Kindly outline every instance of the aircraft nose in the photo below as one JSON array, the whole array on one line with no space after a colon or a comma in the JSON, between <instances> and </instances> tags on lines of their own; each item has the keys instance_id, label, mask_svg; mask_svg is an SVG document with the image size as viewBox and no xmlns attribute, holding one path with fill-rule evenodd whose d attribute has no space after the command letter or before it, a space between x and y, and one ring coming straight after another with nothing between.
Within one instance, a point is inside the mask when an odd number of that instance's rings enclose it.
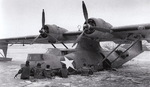
<instances>
[{"instance_id":1,"label":"aircraft nose","mask_svg":"<svg viewBox=\"0 0 150 87\"><path fill-rule=\"evenodd\" d=\"M39 30L40 34L43 38L46 38L48 36L45 29L41 28L43 29Z\"/></svg>"},{"instance_id":2,"label":"aircraft nose","mask_svg":"<svg viewBox=\"0 0 150 87\"><path fill-rule=\"evenodd\" d=\"M40 33L43 34L44 33L44 29L39 30Z\"/></svg>"}]
</instances>

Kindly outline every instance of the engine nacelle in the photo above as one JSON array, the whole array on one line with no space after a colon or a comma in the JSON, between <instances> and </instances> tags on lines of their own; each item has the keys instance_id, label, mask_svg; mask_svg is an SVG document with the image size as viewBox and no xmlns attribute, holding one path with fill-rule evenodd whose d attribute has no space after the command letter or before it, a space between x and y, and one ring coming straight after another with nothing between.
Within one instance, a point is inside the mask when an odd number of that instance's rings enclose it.
<instances>
[{"instance_id":1,"label":"engine nacelle","mask_svg":"<svg viewBox=\"0 0 150 87\"><path fill-rule=\"evenodd\" d=\"M85 32L84 34L87 36L91 37L92 38L97 39L110 38L109 34L110 36L111 34L110 33L98 31L92 28L86 29L85 29L86 27L82 30L85 30ZM112 25L104 21L103 19L99 18L92 18L88 19L88 24L91 26L95 26L96 27L110 29L112 28ZM86 24L85 22L84 24Z\"/></svg>"},{"instance_id":2,"label":"engine nacelle","mask_svg":"<svg viewBox=\"0 0 150 87\"><path fill-rule=\"evenodd\" d=\"M56 43L57 40L63 39L62 33L63 34L65 32L67 32L67 30L56 25L44 25L43 32L41 28L42 33L41 31L41 35L43 38L47 38L48 40L48 42L52 43Z\"/></svg>"},{"instance_id":3,"label":"engine nacelle","mask_svg":"<svg viewBox=\"0 0 150 87\"><path fill-rule=\"evenodd\" d=\"M88 19L88 22L90 26L96 26L97 27L110 29L112 26L112 25L104 21L103 19L99 18L92 18ZM95 29L90 29L85 31L86 34L90 34L94 33ZM87 22L83 23L86 24L86 23Z\"/></svg>"}]
</instances>

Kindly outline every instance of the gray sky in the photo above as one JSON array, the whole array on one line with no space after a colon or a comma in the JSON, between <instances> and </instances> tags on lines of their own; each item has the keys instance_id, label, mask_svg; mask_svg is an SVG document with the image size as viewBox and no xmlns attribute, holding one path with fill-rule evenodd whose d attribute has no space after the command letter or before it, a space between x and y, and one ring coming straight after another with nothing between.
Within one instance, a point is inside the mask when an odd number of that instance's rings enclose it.
<instances>
[{"instance_id":1,"label":"gray sky","mask_svg":"<svg viewBox=\"0 0 150 87\"><path fill-rule=\"evenodd\" d=\"M59 26L67 29L71 31L75 31L78 30L77 27L79 25L83 25L84 19L82 11L82 0L0 0L0 38L16 37L21 36L34 35L39 34L39 30L40 30L42 25L41 21L42 9L45 9L46 17L46 24L55 24ZM150 23L150 0L84 0L89 14L89 17L101 18L110 23L114 26L128 25L146 23Z\"/></svg>"}]
</instances>

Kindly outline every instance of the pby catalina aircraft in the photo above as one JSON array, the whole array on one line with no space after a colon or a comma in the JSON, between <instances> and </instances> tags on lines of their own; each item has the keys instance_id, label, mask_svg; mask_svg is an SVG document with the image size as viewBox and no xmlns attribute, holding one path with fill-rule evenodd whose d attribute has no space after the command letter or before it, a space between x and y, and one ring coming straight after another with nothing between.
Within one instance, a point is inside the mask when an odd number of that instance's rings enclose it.
<instances>
[{"instance_id":1,"label":"pby catalina aircraft","mask_svg":"<svg viewBox=\"0 0 150 87\"><path fill-rule=\"evenodd\" d=\"M142 45L141 40L146 40L150 43L150 34L149 36L150 30L150 24L146 24L134 25L128 26L114 27L110 24L104 21L103 19L99 18L88 18L88 14L86 6L83 0L82 3L82 7L85 20L85 22L83 27L83 31L70 32L63 28L59 27L55 25L51 25L45 24L45 14L43 9L42 18L42 27L40 31L40 35L23 37L13 38L0 39L0 47L4 52L4 57L6 57L8 44L34 44L32 43L41 44L52 44L55 48L54 44L56 43L60 43L64 45L68 50L68 51L65 52L69 52L64 55L59 56L61 55L50 54L46 53L41 56L42 61L44 61L44 63L50 64L52 68L61 68L62 64L66 64L67 68L74 69L78 69L82 67L84 63L88 65L93 65L95 71L102 69L107 61L111 62L111 67L116 68L122 65L133 58L138 55L142 52ZM101 41L112 41L118 44L118 46L109 52L104 52L102 48L99 43L99 42L103 42ZM66 43L73 43L73 47L76 43L77 44L76 48L72 51L70 51L65 44ZM118 49L118 47L122 44L130 44L128 48L124 49Z\"/></svg>"}]
</instances>

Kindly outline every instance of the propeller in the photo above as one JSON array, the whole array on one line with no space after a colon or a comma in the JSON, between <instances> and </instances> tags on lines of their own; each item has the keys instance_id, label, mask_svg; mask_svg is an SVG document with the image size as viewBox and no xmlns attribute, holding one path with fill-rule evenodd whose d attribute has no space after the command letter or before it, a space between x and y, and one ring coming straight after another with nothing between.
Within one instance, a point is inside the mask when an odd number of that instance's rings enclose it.
<instances>
[{"instance_id":1,"label":"propeller","mask_svg":"<svg viewBox=\"0 0 150 87\"><path fill-rule=\"evenodd\" d=\"M84 24L85 28L82 33L81 33L73 44L72 46L73 48L76 44L77 42L78 44L78 40L79 42L82 37L84 33L88 28L90 25L88 23L88 14L86 6L84 2L85 1L82 1L82 5L83 13L85 20L86 24L85 26Z\"/></svg>"},{"instance_id":2,"label":"propeller","mask_svg":"<svg viewBox=\"0 0 150 87\"><path fill-rule=\"evenodd\" d=\"M98 31L105 32L110 32L111 34L112 30L105 28L103 28L95 26L91 26L88 21L88 14L86 6L83 0L82 3L83 12L84 16L86 25L85 23L84 28L90 29L94 29Z\"/></svg>"},{"instance_id":3,"label":"propeller","mask_svg":"<svg viewBox=\"0 0 150 87\"><path fill-rule=\"evenodd\" d=\"M42 27L40 31L39 30L40 34L36 36L36 38L29 44L33 44L40 36L47 37L47 34L45 28L44 30L45 26L44 28L45 22L45 13L43 8L42 17Z\"/></svg>"},{"instance_id":4,"label":"propeller","mask_svg":"<svg viewBox=\"0 0 150 87\"><path fill-rule=\"evenodd\" d=\"M80 42L81 37L84 35L85 31L92 29L103 32L107 32L112 33L112 30L111 29L103 28L97 26L93 26L89 23L88 18L88 12L85 4L83 0L82 2L82 4L83 14L85 19L85 23L83 27L84 28L83 32L79 35L75 42L74 42L72 47L75 46L76 42L77 44L79 40Z\"/></svg>"}]
</instances>

